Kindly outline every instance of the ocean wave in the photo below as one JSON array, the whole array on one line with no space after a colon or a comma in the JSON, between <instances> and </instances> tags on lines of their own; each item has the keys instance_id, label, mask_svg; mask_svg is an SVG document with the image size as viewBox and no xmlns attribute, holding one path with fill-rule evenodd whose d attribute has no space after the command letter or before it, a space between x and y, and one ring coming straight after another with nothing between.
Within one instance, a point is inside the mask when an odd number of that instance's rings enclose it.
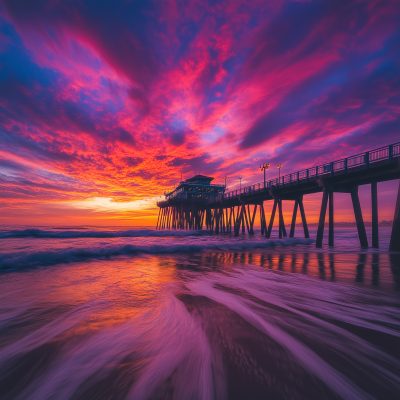
<instances>
[{"instance_id":1,"label":"ocean wave","mask_svg":"<svg viewBox=\"0 0 400 400\"><path fill-rule=\"evenodd\" d=\"M32 229L16 230L6 231L0 232L0 239L32 237L41 238L54 238L58 239L81 238L109 238L132 237L155 237L178 236L197 236L210 234L210 231L204 230L199 231L189 230L158 230L148 229L117 231L54 231L31 228Z\"/></svg>"},{"instance_id":2,"label":"ocean wave","mask_svg":"<svg viewBox=\"0 0 400 400\"><path fill-rule=\"evenodd\" d=\"M163 244L121 245L96 246L88 248L71 248L56 250L50 250L31 252L22 252L4 253L0 255L0 270L16 270L41 266L48 266L63 263L67 263L78 262L93 259L107 259L111 257L130 255L140 253L150 254L167 253L192 252L199 252L203 250L218 250L233 251L246 250L258 248L268 248L276 246L289 246L299 244L310 244L315 242L311 239L293 238L287 238L287 239L247 241L238 241L234 240L224 241L218 241L178 243L173 244L167 243Z\"/></svg>"}]
</instances>

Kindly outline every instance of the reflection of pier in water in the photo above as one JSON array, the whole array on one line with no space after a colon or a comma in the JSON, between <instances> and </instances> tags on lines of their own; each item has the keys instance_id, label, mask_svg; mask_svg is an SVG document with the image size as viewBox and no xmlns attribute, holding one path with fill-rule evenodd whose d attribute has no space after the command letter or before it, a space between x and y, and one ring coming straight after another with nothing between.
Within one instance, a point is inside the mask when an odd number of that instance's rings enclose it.
<instances>
[{"instance_id":1,"label":"reflection of pier in water","mask_svg":"<svg viewBox=\"0 0 400 400\"><path fill-rule=\"evenodd\" d=\"M353 254L345 253L326 253L322 252L310 253L259 252L255 251L221 252L206 252L205 254L193 255L193 263L199 262L199 267L204 266L220 271L225 269L230 271L237 266L241 265L261 267L280 273L293 273L311 276L323 280L335 282L363 284L369 286L383 287L400 291L400 254L368 253Z\"/></svg>"},{"instance_id":2,"label":"reflection of pier in water","mask_svg":"<svg viewBox=\"0 0 400 400\"><path fill-rule=\"evenodd\" d=\"M322 246L326 213L328 208L329 222L328 242L331 247L334 243L334 193L349 193L351 198L361 247L369 247L358 192L359 185L371 185L372 225L372 247L379 248L378 219L378 199L377 182L400 179L400 142L296 172L274 179L245 187L227 193L223 185L210 185L213 178L198 175L184 182L172 192L166 194L166 199L157 203L160 210L156 229L191 229L202 230L203 226L217 234L227 232L234 232L235 236L247 233L253 236L255 217L259 211L261 226L261 234L270 239L276 213L279 223L279 238L287 236L282 210L283 202L289 200L294 201L294 206L289 237L294 237L298 211L300 212L303 225L304 235L308 239L309 233L303 203L304 196L314 193L323 192L316 242L317 248ZM400 251L400 184L399 187L389 250ZM265 205L269 201L273 202L270 218L267 224Z\"/></svg>"}]
</instances>

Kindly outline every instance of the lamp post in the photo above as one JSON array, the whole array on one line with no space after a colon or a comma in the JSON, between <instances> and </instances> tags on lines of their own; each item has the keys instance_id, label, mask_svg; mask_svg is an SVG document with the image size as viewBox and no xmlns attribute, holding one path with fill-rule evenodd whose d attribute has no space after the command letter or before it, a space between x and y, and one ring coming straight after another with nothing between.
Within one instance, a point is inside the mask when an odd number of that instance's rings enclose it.
<instances>
[{"instance_id":1,"label":"lamp post","mask_svg":"<svg viewBox=\"0 0 400 400\"><path fill-rule=\"evenodd\" d=\"M282 164L280 164L276 167L279 169L279 178L278 183L279 181L279 187L280 185L280 174L282 166Z\"/></svg>"},{"instance_id":2,"label":"lamp post","mask_svg":"<svg viewBox=\"0 0 400 400\"><path fill-rule=\"evenodd\" d=\"M225 182L225 190L226 188L226 184L227 176L226 176L223 178Z\"/></svg>"},{"instance_id":3,"label":"lamp post","mask_svg":"<svg viewBox=\"0 0 400 400\"><path fill-rule=\"evenodd\" d=\"M265 171L269 169L270 165L270 163L265 163L261 165L260 166L260 171L262 171L263 169L264 173L264 188L266 187L265 176Z\"/></svg>"},{"instance_id":4,"label":"lamp post","mask_svg":"<svg viewBox=\"0 0 400 400\"><path fill-rule=\"evenodd\" d=\"M241 194L241 183L242 177L239 177L240 183L240 196Z\"/></svg>"}]
</instances>

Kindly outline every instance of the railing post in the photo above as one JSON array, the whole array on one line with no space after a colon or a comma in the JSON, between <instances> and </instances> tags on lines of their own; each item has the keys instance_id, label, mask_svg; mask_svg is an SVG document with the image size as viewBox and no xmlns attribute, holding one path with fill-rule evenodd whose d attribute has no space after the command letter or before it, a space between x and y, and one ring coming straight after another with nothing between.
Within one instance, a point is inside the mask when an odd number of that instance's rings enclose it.
<instances>
[{"instance_id":1,"label":"railing post","mask_svg":"<svg viewBox=\"0 0 400 400\"><path fill-rule=\"evenodd\" d=\"M297 184L299 184L299 172L297 172Z\"/></svg>"},{"instance_id":2,"label":"railing post","mask_svg":"<svg viewBox=\"0 0 400 400\"><path fill-rule=\"evenodd\" d=\"M331 174L331 176L334 176L334 164L332 161L330 164Z\"/></svg>"},{"instance_id":3,"label":"railing post","mask_svg":"<svg viewBox=\"0 0 400 400\"><path fill-rule=\"evenodd\" d=\"M392 163L393 159L393 145L389 145L389 162Z\"/></svg>"},{"instance_id":4,"label":"railing post","mask_svg":"<svg viewBox=\"0 0 400 400\"><path fill-rule=\"evenodd\" d=\"M290 186L292 183L292 174L290 174Z\"/></svg>"},{"instance_id":5,"label":"railing post","mask_svg":"<svg viewBox=\"0 0 400 400\"><path fill-rule=\"evenodd\" d=\"M347 171L348 159L346 158L345 157L344 164L345 173L347 173Z\"/></svg>"},{"instance_id":6,"label":"railing post","mask_svg":"<svg viewBox=\"0 0 400 400\"><path fill-rule=\"evenodd\" d=\"M307 169L306 174L306 182L309 182L309 169Z\"/></svg>"},{"instance_id":7,"label":"railing post","mask_svg":"<svg viewBox=\"0 0 400 400\"><path fill-rule=\"evenodd\" d=\"M369 167L369 152L366 152L364 156L364 161L366 165L367 170Z\"/></svg>"},{"instance_id":8,"label":"railing post","mask_svg":"<svg viewBox=\"0 0 400 400\"><path fill-rule=\"evenodd\" d=\"M316 166L315 169L315 175L317 179L318 176L318 166Z\"/></svg>"}]
</instances>

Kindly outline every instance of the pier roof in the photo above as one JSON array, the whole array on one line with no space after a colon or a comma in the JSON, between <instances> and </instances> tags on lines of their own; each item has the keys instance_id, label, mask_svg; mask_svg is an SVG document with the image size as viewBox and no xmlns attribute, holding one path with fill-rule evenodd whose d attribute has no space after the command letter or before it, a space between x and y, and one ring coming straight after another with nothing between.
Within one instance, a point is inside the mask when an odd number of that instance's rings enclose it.
<instances>
[{"instance_id":1,"label":"pier roof","mask_svg":"<svg viewBox=\"0 0 400 400\"><path fill-rule=\"evenodd\" d=\"M185 182L196 182L202 180L207 180L211 181L215 178L202 175L196 175L190 178L185 180Z\"/></svg>"}]
</instances>

